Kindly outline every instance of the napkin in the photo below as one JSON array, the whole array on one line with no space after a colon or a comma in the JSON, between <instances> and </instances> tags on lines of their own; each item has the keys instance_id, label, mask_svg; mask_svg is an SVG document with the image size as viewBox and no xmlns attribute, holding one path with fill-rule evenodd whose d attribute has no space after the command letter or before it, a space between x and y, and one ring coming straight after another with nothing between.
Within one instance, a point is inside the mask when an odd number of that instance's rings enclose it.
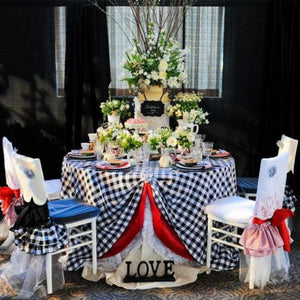
<instances>
[{"instance_id":1,"label":"napkin","mask_svg":"<svg viewBox=\"0 0 300 300\"><path fill-rule=\"evenodd\" d=\"M214 154L210 156L216 157L220 157L227 156L231 155L230 152L225 151L225 150L220 149Z\"/></svg>"},{"instance_id":2,"label":"napkin","mask_svg":"<svg viewBox=\"0 0 300 300\"><path fill-rule=\"evenodd\" d=\"M126 160L125 162L123 162L119 165L113 165L106 163L99 163L95 165L98 168L106 170L112 170L121 168L129 164Z\"/></svg>"}]
</instances>

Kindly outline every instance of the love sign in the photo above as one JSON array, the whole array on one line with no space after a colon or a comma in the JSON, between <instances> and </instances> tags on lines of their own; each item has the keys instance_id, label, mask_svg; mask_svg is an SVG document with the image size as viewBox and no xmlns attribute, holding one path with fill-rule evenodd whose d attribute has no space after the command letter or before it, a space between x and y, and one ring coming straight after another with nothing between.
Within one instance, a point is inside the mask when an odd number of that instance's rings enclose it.
<instances>
[{"instance_id":1,"label":"love sign","mask_svg":"<svg viewBox=\"0 0 300 300\"><path fill-rule=\"evenodd\" d=\"M165 261L158 260L154 261L150 260L148 261L140 261L136 268L133 271L132 265L132 261L126 261L127 268L127 272L123 282L129 283L132 282L138 282L171 281L175 281L173 269L174 261L172 260L163 260ZM163 274L162 276L158 276L158 273Z\"/></svg>"}]
</instances>

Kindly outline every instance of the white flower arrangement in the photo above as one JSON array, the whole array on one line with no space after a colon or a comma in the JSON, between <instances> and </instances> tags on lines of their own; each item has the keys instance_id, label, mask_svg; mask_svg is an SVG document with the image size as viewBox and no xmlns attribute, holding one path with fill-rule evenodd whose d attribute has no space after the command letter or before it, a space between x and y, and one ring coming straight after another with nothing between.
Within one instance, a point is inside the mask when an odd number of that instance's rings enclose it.
<instances>
[{"instance_id":1,"label":"white flower arrangement","mask_svg":"<svg viewBox=\"0 0 300 300\"><path fill-rule=\"evenodd\" d=\"M130 89L137 92L143 92L148 87L152 85L156 85L173 88L179 88L181 83L186 83L187 75L184 62L186 54L186 50L182 50L178 42L171 38L167 38L167 32L163 29L155 36L154 23L149 23L147 34L142 44L135 40L133 49L126 52L126 57L123 61L123 67L130 72L130 77L125 77L124 80L128 82Z\"/></svg>"},{"instance_id":2,"label":"white flower arrangement","mask_svg":"<svg viewBox=\"0 0 300 300\"><path fill-rule=\"evenodd\" d=\"M183 149L188 149L192 146L195 139L195 137L194 133L189 131L189 130L181 128L177 128L174 132L169 128L160 128L152 132L148 138L147 142L150 147L151 150L159 150L162 148L175 149L179 147Z\"/></svg>"},{"instance_id":3,"label":"white flower arrangement","mask_svg":"<svg viewBox=\"0 0 300 300\"><path fill-rule=\"evenodd\" d=\"M111 94L109 92L109 97L107 101L106 102L102 102L100 105L101 110L104 116L109 115L115 116L119 115L122 117L124 117L130 115L129 109L130 107L124 100L114 99L111 98Z\"/></svg>"},{"instance_id":4,"label":"white flower arrangement","mask_svg":"<svg viewBox=\"0 0 300 300\"><path fill-rule=\"evenodd\" d=\"M125 153L126 152L140 148L143 144L143 141L141 137L135 132L132 133L126 129L123 128L122 124L109 124L108 128L99 127L97 130L98 141L104 144L108 143L112 143L119 146L124 149Z\"/></svg>"},{"instance_id":5,"label":"white flower arrangement","mask_svg":"<svg viewBox=\"0 0 300 300\"><path fill-rule=\"evenodd\" d=\"M199 105L203 97L202 93L190 92L181 92L176 95L174 99L171 99L170 105L167 108L167 114L172 117L172 116L178 119L183 119L185 122L201 124L209 124L207 117L209 114L202 109Z\"/></svg>"}]
</instances>

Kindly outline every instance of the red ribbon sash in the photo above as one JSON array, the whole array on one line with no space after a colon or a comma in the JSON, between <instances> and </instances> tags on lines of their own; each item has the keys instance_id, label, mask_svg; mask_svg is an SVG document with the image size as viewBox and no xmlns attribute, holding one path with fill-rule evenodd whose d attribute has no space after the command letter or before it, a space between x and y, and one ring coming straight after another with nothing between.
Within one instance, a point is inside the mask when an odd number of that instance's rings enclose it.
<instances>
[{"instance_id":1,"label":"red ribbon sash","mask_svg":"<svg viewBox=\"0 0 300 300\"><path fill-rule=\"evenodd\" d=\"M291 251L290 242L290 233L286 225L285 220L289 217L294 217L294 213L290 210L289 209L281 208L282 209L277 209L274 213L271 219L272 220L264 220L257 218L253 218L253 224L261 225L262 224L268 221L271 221L271 225L277 227L282 239L284 243L283 248L285 251L289 252Z\"/></svg>"},{"instance_id":2,"label":"red ribbon sash","mask_svg":"<svg viewBox=\"0 0 300 300\"><path fill-rule=\"evenodd\" d=\"M12 189L8 187L0 187L0 200L2 200L2 209L3 215L5 215L14 197L15 198L17 199L20 198L20 189Z\"/></svg>"}]
</instances>

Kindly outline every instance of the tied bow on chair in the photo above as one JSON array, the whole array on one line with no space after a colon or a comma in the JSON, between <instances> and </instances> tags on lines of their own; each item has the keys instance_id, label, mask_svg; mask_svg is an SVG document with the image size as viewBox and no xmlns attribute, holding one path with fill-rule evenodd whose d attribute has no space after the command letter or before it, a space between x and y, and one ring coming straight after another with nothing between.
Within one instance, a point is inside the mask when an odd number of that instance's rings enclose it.
<instances>
[{"instance_id":1,"label":"tied bow on chair","mask_svg":"<svg viewBox=\"0 0 300 300\"><path fill-rule=\"evenodd\" d=\"M274 213L270 224L277 227L282 239L284 243L283 248L285 251L290 252L291 248L290 247L291 240L290 237L290 233L287 227L285 220L289 217L294 217L294 212L288 209L280 208L282 209L277 209Z\"/></svg>"},{"instance_id":2,"label":"tied bow on chair","mask_svg":"<svg viewBox=\"0 0 300 300\"><path fill-rule=\"evenodd\" d=\"M290 244L292 241L290 237L290 233L286 225L285 220L289 217L294 217L294 213L288 209L281 208L281 209L276 209L271 219L262 220L256 217L253 218L252 225L245 229L243 233L241 238L240 243L244 246L245 254L258 257L268 255L276 252L278 248L282 246L285 251L290 252Z\"/></svg>"},{"instance_id":3,"label":"tied bow on chair","mask_svg":"<svg viewBox=\"0 0 300 300\"><path fill-rule=\"evenodd\" d=\"M0 187L0 200L2 200L2 211L4 215L6 214L7 210L11 204L13 200L13 198L17 198L16 199L20 198L20 190L18 189L12 189L9 187Z\"/></svg>"},{"instance_id":4,"label":"tied bow on chair","mask_svg":"<svg viewBox=\"0 0 300 300\"><path fill-rule=\"evenodd\" d=\"M7 221L9 226L13 225L17 219L17 215L15 211L15 206L19 206L23 204L23 202L21 198L20 197L20 189L12 189L9 187L0 187L0 197L2 212L5 217Z\"/></svg>"}]
</instances>

